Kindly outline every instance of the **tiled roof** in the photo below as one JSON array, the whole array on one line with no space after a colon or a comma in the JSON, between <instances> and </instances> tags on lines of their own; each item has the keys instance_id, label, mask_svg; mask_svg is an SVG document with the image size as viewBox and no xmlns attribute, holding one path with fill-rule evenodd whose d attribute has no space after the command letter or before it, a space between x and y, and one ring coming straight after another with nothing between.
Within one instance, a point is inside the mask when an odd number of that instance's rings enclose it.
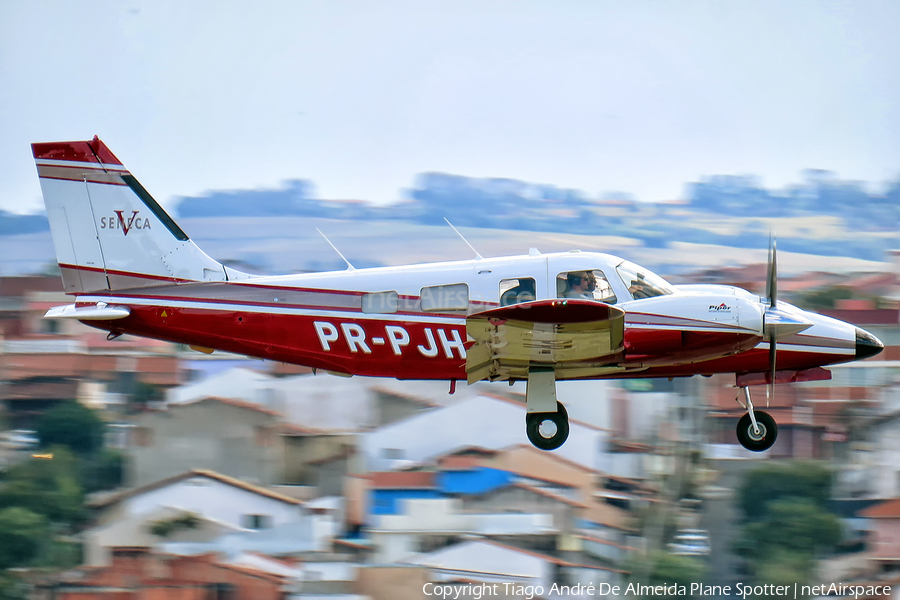
<instances>
[{"instance_id":1,"label":"tiled roof","mask_svg":"<svg viewBox=\"0 0 900 600\"><path fill-rule=\"evenodd\" d=\"M900 498L893 498L860 511L860 516L871 518L900 518Z\"/></svg>"},{"instance_id":2,"label":"tiled roof","mask_svg":"<svg viewBox=\"0 0 900 600\"><path fill-rule=\"evenodd\" d=\"M373 489L433 489L437 487L435 480L435 473L431 471L393 471L389 472L380 472L370 473L370 487Z\"/></svg>"},{"instance_id":3,"label":"tiled roof","mask_svg":"<svg viewBox=\"0 0 900 600\"><path fill-rule=\"evenodd\" d=\"M511 484L512 487L516 487L530 491L537 494L569 505L578 508L587 508L588 505L578 501L556 493L550 490L520 482Z\"/></svg>"},{"instance_id":4,"label":"tiled roof","mask_svg":"<svg viewBox=\"0 0 900 600\"><path fill-rule=\"evenodd\" d=\"M224 475L211 470L201 469L194 469L189 471L136 488L125 490L120 493L105 498L98 502L96 506L105 506L158 489L195 477L205 477L275 500L294 505L301 505L302 501L274 491L270 489L235 478Z\"/></svg>"},{"instance_id":5,"label":"tiled roof","mask_svg":"<svg viewBox=\"0 0 900 600\"><path fill-rule=\"evenodd\" d=\"M857 325L897 325L900 321L900 310L894 309L847 310L835 309L817 311L824 315Z\"/></svg>"}]
</instances>

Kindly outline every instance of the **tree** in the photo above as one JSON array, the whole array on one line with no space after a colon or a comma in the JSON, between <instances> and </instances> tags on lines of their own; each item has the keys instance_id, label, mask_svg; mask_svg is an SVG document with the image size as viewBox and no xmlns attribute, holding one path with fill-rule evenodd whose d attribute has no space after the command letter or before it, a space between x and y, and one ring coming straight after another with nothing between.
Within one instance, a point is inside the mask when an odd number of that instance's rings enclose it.
<instances>
[{"instance_id":1,"label":"tree","mask_svg":"<svg viewBox=\"0 0 900 600\"><path fill-rule=\"evenodd\" d=\"M113 448L104 448L103 450L92 455L81 457L80 461L79 477L80 483L86 493L102 490L114 489L122 485L124 477L124 457L121 451Z\"/></svg>"},{"instance_id":2,"label":"tree","mask_svg":"<svg viewBox=\"0 0 900 600\"><path fill-rule=\"evenodd\" d=\"M739 498L746 520L734 547L736 553L747 558L759 582L770 583L778 581L795 582L810 579L816 556L831 550L841 540L841 528L839 518L828 511L831 489L831 472L825 465L812 462L793 462L760 467L746 474L740 489Z\"/></svg>"},{"instance_id":3,"label":"tree","mask_svg":"<svg viewBox=\"0 0 900 600\"><path fill-rule=\"evenodd\" d=\"M42 544L48 538L48 531L46 519L42 516L23 507L8 507L0 511L0 569L6 569L27 564L38 555Z\"/></svg>"},{"instance_id":4,"label":"tree","mask_svg":"<svg viewBox=\"0 0 900 600\"><path fill-rule=\"evenodd\" d=\"M37 433L43 447L47 447L58 444L67 446L77 453L91 453L102 447L105 424L95 411L73 400L61 402L46 412L39 420L36 427Z\"/></svg>"},{"instance_id":5,"label":"tree","mask_svg":"<svg viewBox=\"0 0 900 600\"><path fill-rule=\"evenodd\" d=\"M131 408L132 412L146 410L149 404L162 401L165 397L163 390L160 386L155 385L144 382L137 382L131 397Z\"/></svg>"},{"instance_id":6,"label":"tree","mask_svg":"<svg viewBox=\"0 0 900 600\"><path fill-rule=\"evenodd\" d=\"M756 580L764 585L769 584L775 586L788 586L793 587L795 583L799 588L810 582L814 567L814 561L808 556L798 555L784 551L777 551L757 564L756 575ZM776 597L774 594L770 596L762 596L762 598L771 598L771 600L783 600L785 596Z\"/></svg>"},{"instance_id":7,"label":"tree","mask_svg":"<svg viewBox=\"0 0 900 600\"><path fill-rule=\"evenodd\" d=\"M705 567L701 561L692 557L676 555L665 551L656 551L644 556L637 557L635 562L630 569L633 577L640 577L646 573L648 578L647 582L634 580L633 583L643 585L670 585L686 586L686 591L690 591L690 584L703 581L705 574ZM674 597L691 598L689 593L683 596L679 595Z\"/></svg>"},{"instance_id":8,"label":"tree","mask_svg":"<svg viewBox=\"0 0 900 600\"><path fill-rule=\"evenodd\" d=\"M811 557L822 551L830 550L841 540L841 528L838 518L825 510L809 499L792 497L778 500L770 504L767 513L763 519L747 524L743 529L738 548L739 553L759 561L763 560L781 551L800 557Z\"/></svg>"},{"instance_id":9,"label":"tree","mask_svg":"<svg viewBox=\"0 0 900 600\"><path fill-rule=\"evenodd\" d=\"M33 458L10 468L0 486L0 509L10 507L25 507L34 512L44 516L52 522L74 525L80 522L84 516L82 490L77 479L77 461L66 446L51 447L52 459Z\"/></svg>"},{"instance_id":10,"label":"tree","mask_svg":"<svg viewBox=\"0 0 900 600\"><path fill-rule=\"evenodd\" d=\"M831 485L832 473L828 467L818 463L797 461L792 463L767 465L750 471L745 477L739 491L739 503L746 517L750 520L758 520L767 515L769 504L784 498L794 497L807 499L820 508L827 508L831 495Z\"/></svg>"}]
</instances>

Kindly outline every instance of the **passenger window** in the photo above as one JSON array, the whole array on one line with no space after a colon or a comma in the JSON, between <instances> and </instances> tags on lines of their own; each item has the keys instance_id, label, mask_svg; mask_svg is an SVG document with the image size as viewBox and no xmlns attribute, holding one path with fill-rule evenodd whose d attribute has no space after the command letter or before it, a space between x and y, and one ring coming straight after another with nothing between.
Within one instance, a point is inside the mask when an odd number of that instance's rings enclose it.
<instances>
[{"instance_id":1,"label":"passenger window","mask_svg":"<svg viewBox=\"0 0 900 600\"><path fill-rule=\"evenodd\" d=\"M560 273L557 277L557 297L562 298L584 299L598 301L610 304L615 304L617 299L607 279L601 270L590 270L566 272Z\"/></svg>"},{"instance_id":2,"label":"passenger window","mask_svg":"<svg viewBox=\"0 0 900 600\"><path fill-rule=\"evenodd\" d=\"M469 302L469 291L466 283L448 285L423 287L420 292L421 304L421 310L428 312L432 311L459 310L467 310Z\"/></svg>"},{"instance_id":3,"label":"passenger window","mask_svg":"<svg viewBox=\"0 0 900 600\"><path fill-rule=\"evenodd\" d=\"M397 291L386 291L388 292L367 293L362 296L362 313L397 313L399 302L399 297Z\"/></svg>"},{"instance_id":4,"label":"passenger window","mask_svg":"<svg viewBox=\"0 0 900 600\"><path fill-rule=\"evenodd\" d=\"M532 278L511 278L501 280L500 285L500 306L506 306L536 300L535 287L535 280Z\"/></svg>"}]
</instances>

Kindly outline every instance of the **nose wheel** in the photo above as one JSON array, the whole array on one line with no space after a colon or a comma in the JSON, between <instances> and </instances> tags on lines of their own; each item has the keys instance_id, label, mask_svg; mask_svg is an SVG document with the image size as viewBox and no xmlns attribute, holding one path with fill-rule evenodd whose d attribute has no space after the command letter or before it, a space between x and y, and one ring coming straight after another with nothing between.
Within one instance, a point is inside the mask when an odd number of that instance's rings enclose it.
<instances>
[{"instance_id":1,"label":"nose wheel","mask_svg":"<svg viewBox=\"0 0 900 600\"><path fill-rule=\"evenodd\" d=\"M529 440L536 447L543 450L555 450L564 444L569 434L569 425L567 411L561 403L557 402L557 411L553 413L527 413L526 418L526 433Z\"/></svg>"},{"instance_id":2,"label":"nose wheel","mask_svg":"<svg viewBox=\"0 0 900 600\"><path fill-rule=\"evenodd\" d=\"M775 421L768 413L761 411L755 411L750 396L748 387L742 387L743 392L746 399L746 405L737 398L737 402L749 411L739 421L736 432L739 443L745 448L751 451L760 452L767 450L774 444L777 438L777 425Z\"/></svg>"}]
</instances>

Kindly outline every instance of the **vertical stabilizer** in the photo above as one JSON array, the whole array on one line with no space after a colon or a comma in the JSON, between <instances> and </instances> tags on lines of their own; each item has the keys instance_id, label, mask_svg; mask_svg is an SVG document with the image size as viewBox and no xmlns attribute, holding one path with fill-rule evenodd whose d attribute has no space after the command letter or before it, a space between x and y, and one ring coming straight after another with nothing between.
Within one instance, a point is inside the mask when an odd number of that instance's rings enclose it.
<instances>
[{"instance_id":1,"label":"vertical stabilizer","mask_svg":"<svg viewBox=\"0 0 900 600\"><path fill-rule=\"evenodd\" d=\"M36 143L32 147L65 290L69 293L103 290L112 290L191 281L223 281L243 278L247 275L228 268L203 253L102 142L96 136L92 141Z\"/></svg>"}]
</instances>

